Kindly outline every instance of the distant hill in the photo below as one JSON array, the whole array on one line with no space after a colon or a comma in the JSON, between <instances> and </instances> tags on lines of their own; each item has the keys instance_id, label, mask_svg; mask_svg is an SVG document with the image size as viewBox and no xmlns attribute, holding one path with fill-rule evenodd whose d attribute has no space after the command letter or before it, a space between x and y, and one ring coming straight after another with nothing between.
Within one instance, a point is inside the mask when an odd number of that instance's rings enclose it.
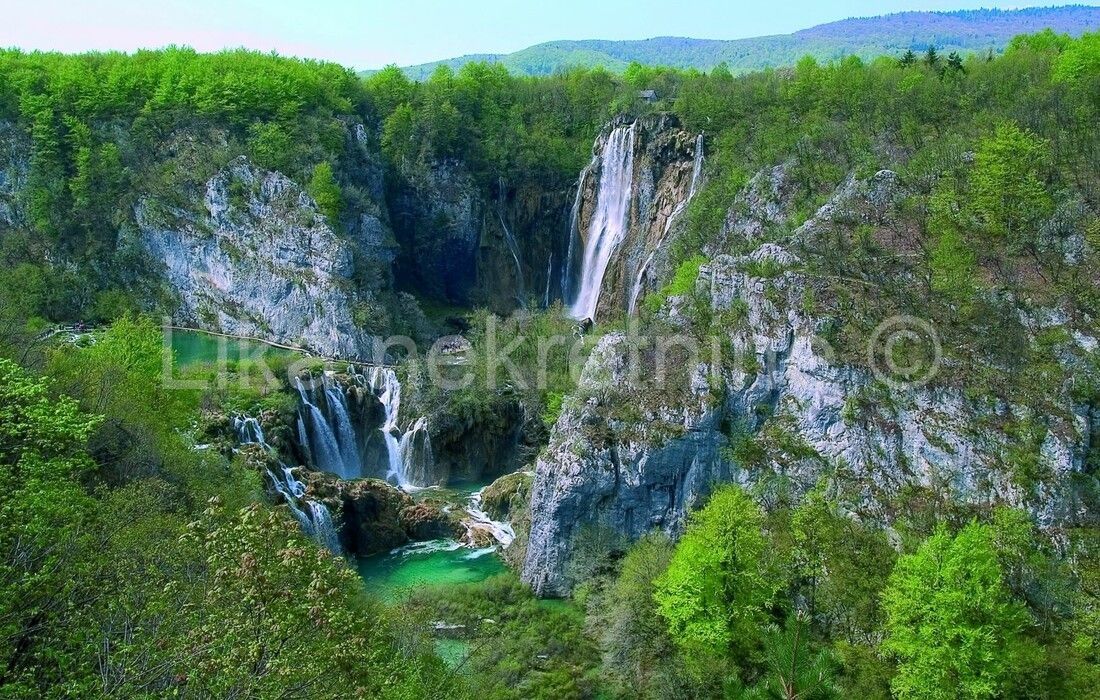
<instances>
[{"instance_id":1,"label":"distant hill","mask_svg":"<svg viewBox=\"0 0 1100 700\"><path fill-rule=\"evenodd\" d=\"M735 73L792 64L807 53L825 61L852 54L865 58L886 54L899 54L908 49L923 51L931 44L942 52L1000 51L1013 36L1049 28L1073 35L1100 30L1100 6L1073 5L1015 10L981 10L942 12L904 12L869 18L855 18L824 24L790 34L733 40L713 40L670 37L621 41L597 40L555 41L532 46L511 54L476 54L403 68L410 77L423 80L442 63L456 69L467 62L492 61L503 63L512 73L527 75L547 75L565 67L600 66L619 72L632 62L707 70L723 62Z\"/></svg>"}]
</instances>

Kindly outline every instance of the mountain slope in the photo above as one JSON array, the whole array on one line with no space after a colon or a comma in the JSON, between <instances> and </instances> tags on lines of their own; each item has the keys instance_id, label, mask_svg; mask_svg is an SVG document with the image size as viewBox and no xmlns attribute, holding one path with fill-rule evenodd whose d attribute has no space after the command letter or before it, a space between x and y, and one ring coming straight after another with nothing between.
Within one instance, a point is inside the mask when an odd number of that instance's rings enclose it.
<instances>
[{"instance_id":1,"label":"mountain slope","mask_svg":"<svg viewBox=\"0 0 1100 700\"><path fill-rule=\"evenodd\" d=\"M469 62L481 61L500 62L514 73L524 75L547 75L564 68L601 66L613 71L621 71L631 62L708 70L724 61L734 73L792 64L807 53L825 61L850 54L868 58L883 54L899 53L909 49L921 51L934 44L941 52L1001 50L1013 36L1049 28L1073 35L1100 29L1100 7L1073 5L1064 7L943 12L905 12L876 17L848 19L816 26L790 34L731 40L717 40L668 37L623 41L597 40L557 41L535 45L511 54L475 54L404 68L413 79L425 79L441 64L456 69Z\"/></svg>"}]
</instances>

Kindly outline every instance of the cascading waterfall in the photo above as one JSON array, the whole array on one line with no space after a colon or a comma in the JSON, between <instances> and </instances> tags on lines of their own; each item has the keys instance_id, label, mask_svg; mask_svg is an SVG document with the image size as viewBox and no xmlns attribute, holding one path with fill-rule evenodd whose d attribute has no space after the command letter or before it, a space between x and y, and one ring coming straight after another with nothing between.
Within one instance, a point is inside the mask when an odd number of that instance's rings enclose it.
<instances>
[{"instance_id":1,"label":"cascading waterfall","mask_svg":"<svg viewBox=\"0 0 1100 700\"><path fill-rule=\"evenodd\" d=\"M303 419L303 425L308 425L307 438L302 444L308 445L313 465L317 469L339 475L343 478L348 478L345 474L346 469L335 433L325 415L318 406L311 402L300 377L296 377L295 381L302 403L300 410L305 410L308 420Z\"/></svg>"},{"instance_id":2,"label":"cascading waterfall","mask_svg":"<svg viewBox=\"0 0 1100 700\"><path fill-rule=\"evenodd\" d=\"M628 222L633 176L634 146L637 122L628 126L619 126L612 130L601 156L601 169L596 198L596 208L587 231L580 272L580 287L570 307L569 314L576 319L593 318L599 298L604 275L612 256L625 236ZM575 207L574 216L579 215L579 207Z\"/></svg>"},{"instance_id":3,"label":"cascading waterfall","mask_svg":"<svg viewBox=\"0 0 1100 700\"><path fill-rule=\"evenodd\" d=\"M672 212L666 220L661 236L639 269L631 289L628 304L628 314L634 313L641 290L645 274L657 251L663 243L675 219L686 209L696 192L702 171L704 156L704 137L701 133L696 136L692 175L687 196L684 200L677 203Z\"/></svg>"},{"instance_id":4,"label":"cascading waterfall","mask_svg":"<svg viewBox=\"0 0 1100 700\"><path fill-rule=\"evenodd\" d=\"M333 420L340 458L343 470L337 473L344 479L362 477L362 466L354 430L351 423L346 396L330 375L324 374L322 381L327 402L333 414Z\"/></svg>"},{"instance_id":5,"label":"cascading waterfall","mask_svg":"<svg viewBox=\"0 0 1100 700\"><path fill-rule=\"evenodd\" d=\"M378 366L371 370L368 386L384 407L384 422L380 429L386 446L388 462L387 479L405 490L425 484L431 465L431 453L427 430L427 418L421 417L406 431L402 433L397 426L400 409L401 385L393 369ZM416 455L415 444L419 438L425 448L420 455Z\"/></svg>"},{"instance_id":6,"label":"cascading waterfall","mask_svg":"<svg viewBox=\"0 0 1100 700\"><path fill-rule=\"evenodd\" d=\"M467 523L467 537L471 542L475 540L473 530L482 530L488 532L503 547L508 547L515 538L515 531L508 522L494 521L482 508L482 497L485 489L483 488L471 494L466 510L469 519Z\"/></svg>"},{"instance_id":7,"label":"cascading waterfall","mask_svg":"<svg viewBox=\"0 0 1100 700\"><path fill-rule=\"evenodd\" d=\"M320 502L305 498L305 485L295 477L291 469L278 459L279 472L267 468L266 472L275 491L280 494L305 533L334 553L340 554L342 550L339 541L339 537L328 509ZM247 416L235 416L232 421L240 445L256 444L275 457L278 453L266 440L261 426L255 417Z\"/></svg>"}]
</instances>

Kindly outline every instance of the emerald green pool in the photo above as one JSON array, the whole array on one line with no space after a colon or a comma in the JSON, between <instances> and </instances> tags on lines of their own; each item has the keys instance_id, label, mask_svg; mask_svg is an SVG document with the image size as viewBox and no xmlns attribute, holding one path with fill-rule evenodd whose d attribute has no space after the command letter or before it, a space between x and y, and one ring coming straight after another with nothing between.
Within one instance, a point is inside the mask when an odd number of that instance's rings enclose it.
<instances>
[{"instance_id":1,"label":"emerald green pool","mask_svg":"<svg viewBox=\"0 0 1100 700\"><path fill-rule=\"evenodd\" d=\"M368 591L387 602L396 602L408 597L415 589L428 586L442 586L478 582L505 571L505 567L493 549L474 550L449 541L433 541L412 545L389 553L360 558L357 562L357 568Z\"/></svg>"},{"instance_id":2,"label":"emerald green pool","mask_svg":"<svg viewBox=\"0 0 1100 700\"><path fill-rule=\"evenodd\" d=\"M255 360L268 357L292 355L293 351L273 346L257 341L233 339L194 331L171 330L171 344L175 357L176 367L183 368L218 362L220 350L224 346L224 357L230 362L238 362L242 360Z\"/></svg>"},{"instance_id":3,"label":"emerald green pool","mask_svg":"<svg viewBox=\"0 0 1100 700\"><path fill-rule=\"evenodd\" d=\"M367 589L383 601L396 602L408 597L415 589L428 586L442 586L478 582L504 572L506 568L493 547L482 549L472 549L449 539L414 543L391 552L360 558L357 562L357 567ZM433 487L415 491L411 494L415 500L429 499L448 502L455 508L463 508L473 493L487 485L479 482L451 483L446 487Z\"/></svg>"}]
</instances>

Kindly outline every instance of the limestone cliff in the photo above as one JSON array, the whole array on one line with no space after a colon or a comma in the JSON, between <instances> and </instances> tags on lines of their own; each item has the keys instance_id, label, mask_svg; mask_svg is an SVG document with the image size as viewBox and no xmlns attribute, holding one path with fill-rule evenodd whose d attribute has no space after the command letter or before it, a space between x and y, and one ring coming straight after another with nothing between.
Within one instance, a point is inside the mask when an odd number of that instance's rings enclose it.
<instances>
[{"instance_id":1,"label":"limestone cliff","mask_svg":"<svg viewBox=\"0 0 1100 700\"><path fill-rule=\"evenodd\" d=\"M210 330L254 336L300 345L327 356L366 356L371 350L367 334L354 319L358 295L351 282L355 249L351 241L336 234L311 198L294 182L279 173L261 170L241 156L206 183L201 212L168 207L145 196L136 204L135 217L141 238L180 302L174 320Z\"/></svg>"},{"instance_id":2,"label":"limestone cliff","mask_svg":"<svg viewBox=\"0 0 1100 700\"><path fill-rule=\"evenodd\" d=\"M865 182L849 177L832 199L790 237L791 246L763 243L744 256L716 255L699 272L694 299L670 298L660 316L673 332L688 322L687 304L702 303L717 329L717 357L705 345L696 362L678 367L664 384L655 379L651 349L638 351L638 340L620 332L606 335L586 363L577 393L568 401L536 466L530 506L530 536L521 576L541 595L565 595L571 590L570 560L584 541L629 541L656 527L674 535L715 485L734 481L751 488L764 500L798 496L821 483L856 517L890 524L913 499L977 509L1000 503L1028 508L1045 528L1095 519L1095 508L1078 488L1081 480L1096 481L1089 455L1100 427L1100 409L1076 400L1068 385L1049 388L1054 411L1040 416L1035 407L976 399L949 383L895 382L870 367L839 359L820 334L824 320L806 312L806 300L821 284L807 275L795 249L838 227L883 222L899 195L894 174L884 170ZM783 197L760 196L762 192L780 193L786 188L784 167L759 173L731 210L722 235L753 241L772 223L788 218ZM1033 473L1023 476L1012 460L1021 445L1005 427L1023 420L1042 427L1034 443ZM1068 364L1093 351L1095 340L1076 331L1061 355ZM1068 319L1054 313L1032 327L1068 326Z\"/></svg>"}]
</instances>

